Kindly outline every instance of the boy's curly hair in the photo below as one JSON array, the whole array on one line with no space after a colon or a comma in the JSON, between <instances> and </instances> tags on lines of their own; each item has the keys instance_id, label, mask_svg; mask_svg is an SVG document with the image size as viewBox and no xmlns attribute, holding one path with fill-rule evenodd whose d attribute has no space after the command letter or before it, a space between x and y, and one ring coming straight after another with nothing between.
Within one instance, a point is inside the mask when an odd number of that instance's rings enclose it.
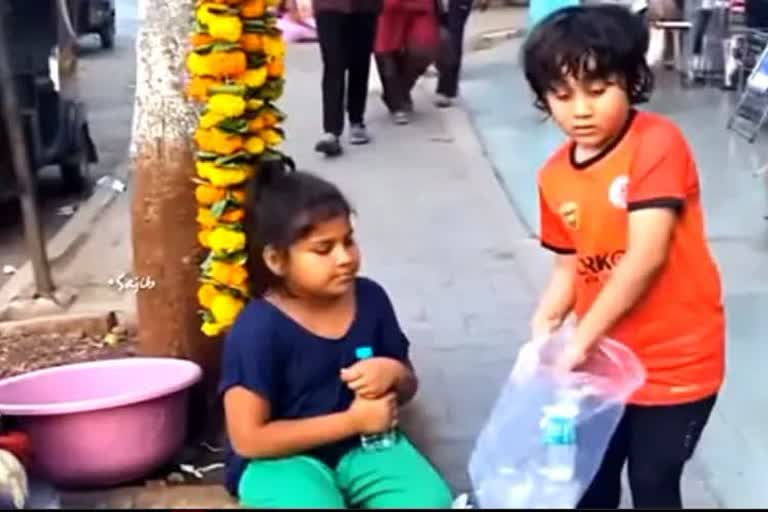
<instances>
[{"instance_id":1,"label":"boy's curly hair","mask_svg":"<svg viewBox=\"0 0 768 512\"><path fill-rule=\"evenodd\" d=\"M645 57L649 42L649 31L643 18L620 5L605 4L601 5L567 7L554 12L537 24L528 37L522 49L522 58L525 76L536 97L535 106L549 113L546 94L562 84L568 75L580 80L601 80L618 77L627 93L631 104L647 102L653 89L654 79Z\"/></svg>"}]
</instances>

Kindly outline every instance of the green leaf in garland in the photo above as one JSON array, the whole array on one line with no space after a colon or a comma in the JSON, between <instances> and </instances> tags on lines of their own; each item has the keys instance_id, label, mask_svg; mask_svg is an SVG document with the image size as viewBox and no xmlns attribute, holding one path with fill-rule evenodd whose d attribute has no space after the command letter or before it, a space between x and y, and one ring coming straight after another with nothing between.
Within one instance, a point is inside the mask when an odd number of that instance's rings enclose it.
<instances>
[{"instance_id":1,"label":"green leaf in garland","mask_svg":"<svg viewBox=\"0 0 768 512\"><path fill-rule=\"evenodd\" d=\"M224 199L220 200L215 203L211 206L211 213L217 221L224 213L229 205L229 198Z\"/></svg>"},{"instance_id":2,"label":"green leaf in garland","mask_svg":"<svg viewBox=\"0 0 768 512\"><path fill-rule=\"evenodd\" d=\"M215 160L219 158L219 156L217 153L201 151L196 152L196 158L198 161L205 162L209 162Z\"/></svg>"},{"instance_id":3,"label":"green leaf in garland","mask_svg":"<svg viewBox=\"0 0 768 512\"><path fill-rule=\"evenodd\" d=\"M229 133L240 134L244 134L248 133L248 123L246 120L237 118L228 118L218 123L217 127L224 131Z\"/></svg>"},{"instance_id":4,"label":"green leaf in garland","mask_svg":"<svg viewBox=\"0 0 768 512\"><path fill-rule=\"evenodd\" d=\"M220 157L216 157L215 164L220 167L226 167L228 166L233 167L244 164L250 163L252 159L250 154L245 151L241 150L231 155Z\"/></svg>"},{"instance_id":5,"label":"green leaf in garland","mask_svg":"<svg viewBox=\"0 0 768 512\"><path fill-rule=\"evenodd\" d=\"M205 275L207 275L210 269L211 264L214 260L214 254L211 250L209 253L206 258L200 265L201 272Z\"/></svg>"}]
</instances>

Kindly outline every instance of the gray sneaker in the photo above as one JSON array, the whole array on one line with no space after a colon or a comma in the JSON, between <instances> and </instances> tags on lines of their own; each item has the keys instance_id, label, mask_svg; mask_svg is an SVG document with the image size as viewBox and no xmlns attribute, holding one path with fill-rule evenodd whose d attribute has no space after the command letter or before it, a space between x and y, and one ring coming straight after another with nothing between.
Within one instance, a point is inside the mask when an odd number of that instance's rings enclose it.
<instances>
[{"instance_id":1,"label":"gray sneaker","mask_svg":"<svg viewBox=\"0 0 768 512\"><path fill-rule=\"evenodd\" d=\"M405 125L409 124L410 120L408 113L404 111L395 111L393 114L393 119L395 124L400 125Z\"/></svg>"},{"instance_id":2,"label":"gray sneaker","mask_svg":"<svg viewBox=\"0 0 768 512\"><path fill-rule=\"evenodd\" d=\"M450 108L453 104L453 99L447 96L442 94L437 94L436 98L434 103L436 107L441 108Z\"/></svg>"},{"instance_id":3,"label":"gray sneaker","mask_svg":"<svg viewBox=\"0 0 768 512\"><path fill-rule=\"evenodd\" d=\"M325 133L315 146L315 151L323 153L327 156L332 157L339 156L342 152L342 148L339 142L339 138L333 134Z\"/></svg>"},{"instance_id":4,"label":"gray sneaker","mask_svg":"<svg viewBox=\"0 0 768 512\"><path fill-rule=\"evenodd\" d=\"M350 128L349 143L355 145L361 145L369 143L371 139L364 124L352 124Z\"/></svg>"}]
</instances>

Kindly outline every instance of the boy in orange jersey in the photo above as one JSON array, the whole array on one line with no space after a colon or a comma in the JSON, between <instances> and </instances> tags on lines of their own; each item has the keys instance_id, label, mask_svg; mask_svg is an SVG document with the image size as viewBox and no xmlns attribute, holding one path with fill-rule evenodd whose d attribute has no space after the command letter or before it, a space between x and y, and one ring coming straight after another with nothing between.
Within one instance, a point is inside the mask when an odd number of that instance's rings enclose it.
<instances>
[{"instance_id":1,"label":"boy in orange jersey","mask_svg":"<svg viewBox=\"0 0 768 512\"><path fill-rule=\"evenodd\" d=\"M525 74L541 108L549 114L569 138L550 158L538 174L542 245L556 253L555 268L530 324L535 337L556 329L571 312L577 319L577 328L561 363L566 370L580 365L601 335L613 338L632 348L647 369L647 382L630 399L625 413L611 441L599 470L578 508L618 508L620 501L622 468L628 460L630 486L635 508L682 508L680 485L683 468L692 454L713 407L723 379L725 324L719 273L707 246L696 164L683 134L671 121L658 115L633 109L633 105L647 100L654 81L645 59L649 36L643 20L620 5L574 6L553 13L532 31L523 48Z\"/></svg>"}]
</instances>

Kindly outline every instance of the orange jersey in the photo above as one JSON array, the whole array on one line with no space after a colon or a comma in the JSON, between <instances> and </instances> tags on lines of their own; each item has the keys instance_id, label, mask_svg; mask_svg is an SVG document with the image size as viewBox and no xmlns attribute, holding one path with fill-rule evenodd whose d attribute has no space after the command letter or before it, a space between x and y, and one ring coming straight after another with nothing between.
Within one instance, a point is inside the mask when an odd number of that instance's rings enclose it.
<instances>
[{"instance_id":1,"label":"orange jersey","mask_svg":"<svg viewBox=\"0 0 768 512\"><path fill-rule=\"evenodd\" d=\"M629 212L642 208L668 207L679 211L666 263L641 300L606 335L631 347L647 369L647 382L629 401L636 404L657 405L683 403L703 398L717 392L723 381L725 324L719 272L706 242L697 168L688 145L679 129L669 120L651 113L635 111L616 142L598 156L580 164L573 163L572 143L567 143L550 158L539 174L541 245L560 253L574 253L578 259L574 313L580 318L589 309L626 250Z\"/></svg>"}]
</instances>

